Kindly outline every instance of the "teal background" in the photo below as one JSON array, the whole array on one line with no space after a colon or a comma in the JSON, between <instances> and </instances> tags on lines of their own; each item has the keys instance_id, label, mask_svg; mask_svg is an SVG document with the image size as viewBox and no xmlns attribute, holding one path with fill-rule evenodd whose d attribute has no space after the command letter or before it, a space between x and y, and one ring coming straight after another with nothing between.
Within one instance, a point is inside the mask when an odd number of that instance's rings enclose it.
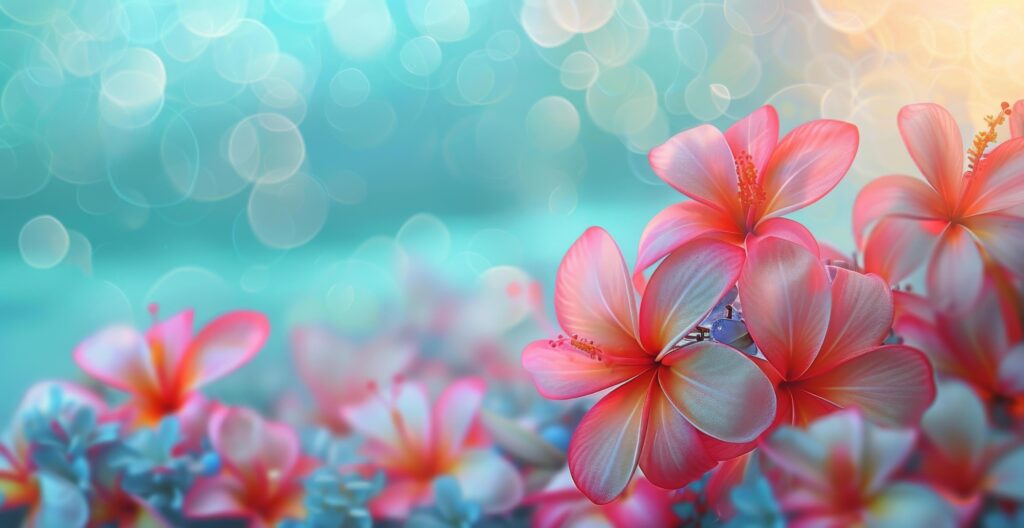
<instances>
[{"instance_id":1,"label":"teal background","mask_svg":"<svg viewBox=\"0 0 1024 528\"><path fill-rule=\"evenodd\" d=\"M810 3L620 2L612 21L623 26L605 38L617 48L637 48L622 65L601 65L602 71L633 67L647 73L656 92L649 124L627 132L597 125L587 95L621 93L622 85L600 77L587 91L565 87L561 60L572 51L586 51L595 45L579 34L555 49L539 46L522 26L523 3L475 0L446 3L468 9L470 23L455 40L437 44L443 56L435 73L418 77L402 70L401 49L408 40L430 33L414 20L424 1L387 2L395 32L391 42L368 57L354 57L336 44L323 14L332 2L276 2L253 0L246 3L246 17L261 21L275 36L279 49L305 68L304 117L297 125L306 146L301 170L326 190L351 170L366 187L362 199L330 200L321 230L310 241L289 249L268 247L255 237L247 216L252 184L224 200L202 201L169 190L159 161L144 155L135 160L96 162L96 151L116 150L118 140L96 140L103 75L77 76L65 70L59 83L48 81L24 101L3 106L0 152L20 144L17 162L0 155L0 181L36 179L40 189L0 201L0 420L7 417L28 385L43 378L85 379L69 356L77 341L113 321L148 326L147 305L157 301L164 316L191 305L202 322L231 307L265 311L272 321L272 340L253 363L215 388L229 394L256 388L272 390L294 383L287 357L287 331L298 322L326 321L354 334L371 333L395 312L369 313L397 294L387 258L380 257L409 219L424 212L440 220L396 243L411 254L424 253L437 281L472 290L481 271L492 265L516 265L540 280L547 298L562 253L587 226L602 225L618 239L630 263L646 221L664 207L684 198L650 173L645 151L678 131L707 121L723 129L767 101L778 106L785 130L818 116L849 118L826 104L829 86L844 76L828 69L844 66L842 36L814 21ZM159 28L183 15L176 1L62 2L39 0L39 5L52 7L48 22L29 24L9 17L14 0L0 0L0 25L7 40L32 36L32 50L0 45L0 89L7 89L45 47L63 65L59 52L67 20L120 10L110 49L98 51L94 61L108 60L128 46L149 49L164 61L167 77L157 128L178 113L232 104L243 116L259 112L263 103L244 83L218 104L197 104L189 89L211 94L224 87L214 74L190 74L205 56L183 63L167 56ZM794 216L825 241L852 251L849 216L855 192L876 170L860 165L827 198ZM73 238L69 254L52 269L28 266L18 240L24 224L38 215L51 215L83 238ZM566 98L579 115L579 131L566 148L547 153L524 120L533 105L546 95ZM343 112L342 127L332 120L331 78L345 68L359 68L371 83L367 101ZM487 92L486 101L473 105L460 96L459 72L467 58L489 50L501 60L491 60L493 86L478 78L460 85ZM328 293L333 284L354 285L364 292L343 307L332 309ZM46 134L55 127L80 127L79 141L51 142ZM155 203L147 205L117 187L124 174ZM85 183L52 172L53 160L71 163ZM299 23L281 14L290 6L310 6L310 18ZM369 271L337 272L337 266L354 260L370 263ZM117 137L137 136L143 145L155 140L134 128ZM745 94L722 97L721 87ZM878 121L894 129L893 114Z\"/></svg>"}]
</instances>

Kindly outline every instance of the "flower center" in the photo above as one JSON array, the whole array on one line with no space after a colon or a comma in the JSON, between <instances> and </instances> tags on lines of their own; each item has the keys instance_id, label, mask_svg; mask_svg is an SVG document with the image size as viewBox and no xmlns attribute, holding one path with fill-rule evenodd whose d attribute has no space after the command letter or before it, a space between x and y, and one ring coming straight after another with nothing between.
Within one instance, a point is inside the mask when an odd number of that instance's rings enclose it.
<instances>
[{"instance_id":1,"label":"flower center","mask_svg":"<svg viewBox=\"0 0 1024 528\"><path fill-rule=\"evenodd\" d=\"M560 335L549 344L553 347L567 343L572 347L586 354L593 360L602 361L603 354L599 346L592 340L582 337L575 333L568 337Z\"/></svg>"},{"instance_id":2,"label":"flower center","mask_svg":"<svg viewBox=\"0 0 1024 528\"><path fill-rule=\"evenodd\" d=\"M1010 105L1006 102L1001 102L1001 109L997 114L984 117L988 129L980 131L975 135L971 147L967 150L968 158L968 169L964 174L964 178L970 178L985 155L987 148L997 140L997 135L996 128L1004 123L1006 119L1011 113Z\"/></svg>"},{"instance_id":3,"label":"flower center","mask_svg":"<svg viewBox=\"0 0 1024 528\"><path fill-rule=\"evenodd\" d=\"M735 160L735 167L738 180L738 194L741 204L747 207L752 207L758 205L764 201L766 197L765 192L758 181L757 169L751 155L745 151L741 151Z\"/></svg>"}]
</instances>

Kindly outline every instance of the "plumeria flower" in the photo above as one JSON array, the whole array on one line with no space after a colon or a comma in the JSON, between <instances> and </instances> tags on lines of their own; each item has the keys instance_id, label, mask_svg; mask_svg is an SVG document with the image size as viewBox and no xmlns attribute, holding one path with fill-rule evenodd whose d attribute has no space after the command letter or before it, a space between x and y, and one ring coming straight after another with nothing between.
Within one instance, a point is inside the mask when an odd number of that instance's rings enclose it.
<instances>
[{"instance_id":1,"label":"plumeria flower","mask_svg":"<svg viewBox=\"0 0 1024 528\"><path fill-rule=\"evenodd\" d=\"M941 384L936 401L924 416L921 425L925 449L921 461L921 473L932 483L936 485L957 508L964 523L969 523L978 512L984 498L990 497L1024 503L1024 448L1012 434L991 427L985 407L979 397L969 386L957 381L949 381Z\"/></svg>"},{"instance_id":2,"label":"plumeria flower","mask_svg":"<svg viewBox=\"0 0 1024 528\"><path fill-rule=\"evenodd\" d=\"M563 471L556 475L542 491L528 498L528 503L536 505L531 524L532 528L585 528L594 527L625 528L637 526L671 526L680 524L672 508L676 501L672 492L653 485L642 476L634 479L623 493L615 500L603 505L595 504L582 495L573 483L568 466Z\"/></svg>"},{"instance_id":3,"label":"plumeria flower","mask_svg":"<svg viewBox=\"0 0 1024 528\"><path fill-rule=\"evenodd\" d=\"M109 434L103 434L101 439L94 437L95 430L78 418L95 425L95 417L107 414L106 404L88 389L70 383L54 382L41 382L31 387L15 411L15 417L0 446L0 510L27 508L27 525L51 522L61 522L71 526L83 526L89 515L88 498L85 493L89 486L89 462L85 451L98 440L102 443L109 442ZM76 445L74 454L67 449L72 442ZM74 433L80 429L86 436Z\"/></svg>"},{"instance_id":4,"label":"plumeria flower","mask_svg":"<svg viewBox=\"0 0 1024 528\"><path fill-rule=\"evenodd\" d=\"M798 242L816 251L816 241L803 225L781 217L818 201L838 184L853 162L859 143L858 131L853 124L832 120L816 120L801 125L779 140L779 120L773 106L764 106L733 125L724 134L710 125L702 125L676 135L650 152L649 161L655 173L671 186L693 200L669 206L651 220L641 238L634 279L639 287L643 284L643 271L685 243L699 237L710 236L743 246L748 235L781 237Z\"/></svg>"},{"instance_id":5,"label":"plumeria flower","mask_svg":"<svg viewBox=\"0 0 1024 528\"><path fill-rule=\"evenodd\" d=\"M784 513L794 526L843 527L851 526L886 527L956 527L952 508L927 486L894 480L894 475L913 450L916 435L914 429L891 429L879 427L869 422L855 409L847 409L819 419L805 430L789 427L778 429L761 448L779 472L772 476L774 490Z\"/></svg>"},{"instance_id":6,"label":"plumeria flower","mask_svg":"<svg viewBox=\"0 0 1024 528\"><path fill-rule=\"evenodd\" d=\"M595 503L608 503L625 490L638 464L650 482L669 489L682 487L715 465L717 459L707 446L718 441L738 443L754 440L770 425L775 415L775 396L769 381L748 356L730 347L707 340L680 344L734 284L740 271L742 249L728 243L707 239L696 240L677 250L656 269L638 306L627 268L618 246L605 230L591 227L573 244L562 261L556 280L555 307L558 321L568 337L533 342L524 349L522 361L542 396L554 399L573 399L614 387L583 418L571 440L568 456L571 473L580 490Z\"/></svg>"},{"instance_id":7,"label":"plumeria flower","mask_svg":"<svg viewBox=\"0 0 1024 528\"><path fill-rule=\"evenodd\" d=\"M248 408L219 406L213 413L209 425L209 438L221 461L222 471L216 476L198 479L185 498L184 510L187 517L207 519L245 519L251 528L273 527L287 518L300 518L304 517L303 498L303 479L315 469L319 462L300 453L298 435L286 425L265 420Z\"/></svg>"},{"instance_id":8,"label":"plumeria flower","mask_svg":"<svg viewBox=\"0 0 1024 528\"><path fill-rule=\"evenodd\" d=\"M926 181L903 175L884 176L869 183L858 195L854 210L854 230L867 267L887 270L889 280L898 281L911 273L928 259L927 280L928 295L944 309L954 307L969 308L981 292L984 263L991 259L1020 276L1024 275L1024 245L1012 242L1024 239L1024 141L1017 136L988 151L988 147L997 139L997 128L1011 112L1005 103L999 114L987 118L988 128L977 135L967 155L966 171L960 130L951 114L938 104L916 104L903 107L898 116L898 126L905 145Z\"/></svg>"},{"instance_id":9,"label":"plumeria flower","mask_svg":"<svg viewBox=\"0 0 1024 528\"><path fill-rule=\"evenodd\" d=\"M156 426L164 416L179 415L184 429L189 430L201 422L208 405L197 391L201 387L226 375L248 362L264 344L269 334L269 324L265 316L256 312L240 311L231 312L215 319L193 336L193 311L186 310L168 319L155 323L144 335L129 326L111 326L84 340L74 351L74 359L83 370L102 383L130 394L129 408L137 426Z\"/></svg>"},{"instance_id":10,"label":"plumeria flower","mask_svg":"<svg viewBox=\"0 0 1024 528\"><path fill-rule=\"evenodd\" d=\"M892 326L893 302L889 288L880 278L841 268L823 266L813 254L798 244L772 237L757 240L749 249L749 256L739 282L739 293L745 308L745 322L765 361L760 363L778 391L778 422L803 426L821 416L849 406L858 406L868 419L887 426L908 426L917 422L933 400L935 391L931 365L920 351L904 345L882 345Z\"/></svg>"},{"instance_id":11,"label":"plumeria flower","mask_svg":"<svg viewBox=\"0 0 1024 528\"><path fill-rule=\"evenodd\" d=\"M434 500L434 480L448 474L456 479L467 500L477 502L485 513L506 512L519 503L523 493L523 484L516 468L493 450L480 422L480 410L486 387L480 379L466 378L455 382L443 391L435 404L431 406L426 388L415 382L399 382L362 403L346 406L341 411L351 428L365 437L363 452L369 461L367 470L384 472L387 484L383 491L370 501L370 512L377 518L405 519L414 508L430 505Z\"/></svg>"},{"instance_id":12,"label":"plumeria flower","mask_svg":"<svg viewBox=\"0 0 1024 528\"><path fill-rule=\"evenodd\" d=\"M927 354L940 375L965 381L991 401L1017 402L1017 409L1010 409L1020 414L1024 409L1019 408L1024 401L1024 341L1021 337L1021 316L1013 310L991 279L986 279L979 298L973 309L965 313L956 313L949 310L937 310L931 305L920 305L900 316L893 325L897 333L905 342L922 350Z\"/></svg>"},{"instance_id":13,"label":"plumeria flower","mask_svg":"<svg viewBox=\"0 0 1024 528\"><path fill-rule=\"evenodd\" d=\"M372 394L371 385L389 382L408 368L414 359L416 350L413 344L405 340L384 336L361 343L346 339L333 330L320 326L303 326L295 329L292 334L292 356L300 377L312 393L317 409L316 420L336 433L344 433L350 430L338 411L345 405L358 403Z\"/></svg>"}]
</instances>

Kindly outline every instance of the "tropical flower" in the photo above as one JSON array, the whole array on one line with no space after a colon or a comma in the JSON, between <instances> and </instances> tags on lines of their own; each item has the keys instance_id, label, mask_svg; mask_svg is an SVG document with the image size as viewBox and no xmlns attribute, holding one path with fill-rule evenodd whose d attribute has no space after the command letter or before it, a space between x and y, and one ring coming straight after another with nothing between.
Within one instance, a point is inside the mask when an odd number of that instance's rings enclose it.
<instances>
[{"instance_id":1,"label":"tropical flower","mask_svg":"<svg viewBox=\"0 0 1024 528\"><path fill-rule=\"evenodd\" d=\"M977 302L969 312L957 313L947 310L937 310L928 304L918 306L897 318L894 327L898 335L907 343L925 352L940 375L965 381L991 401L1024 402L1024 340L1021 336L1021 317L1012 310L991 279L986 279ZM1024 409L1010 409L1019 415Z\"/></svg>"},{"instance_id":2,"label":"tropical flower","mask_svg":"<svg viewBox=\"0 0 1024 528\"><path fill-rule=\"evenodd\" d=\"M913 450L916 435L914 429L890 429L879 427L865 420L863 415L855 409L847 409L819 419L804 430L791 427L780 428L761 447L778 472L772 476L773 486L783 511L793 525L833 527L854 526L883 526L956 527L951 507L926 486L894 480L894 475Z\"/></svg>"},{"instance_id":3,"label":"tropical flower","mask_svg":"<svg viewBox=\"0 0 1024 528\"><path fill-rule=\"evenodd\" d=\"M48 381L36 384L29 389L16 411L14 419L0 446L0 510L28 508L27 525L47 526L47 522L71 526L84 526L90 515L88 491L91 485L90 451L110 444L116 437L116 424L97 425L97 418L107 413L104 402L89 390L74 384Z\"/></svg>"},{"instance_id":4,"label":"tropical flower","mask_svg":"<svg viewBox=\"0 0 1024 528\"><path fill-rule=\"evenodd\" d=\"M582 492L596 504L608 503L623 492L639 464L650 483L667 488L680 488L715 465L716 458L706 445L718 442L751 442L769 426L775 415L775 397L769 381L747 356L731 347L710 341L681 343L733 285L740 271L740 247L710 239L696 240L674 252L654 273L638 307L622 253L608 233L599 228L590 228L573 244L562 261L556 281L555 304L557 319L568 337L533 342L524 349L522 360L540 394L551 399L572 399L614 387L583 418L571 439L568 456L571 474Z\"/></svg>"},{"instance_id":5,"label":"tropical flower","mask_svg":"<svg viewBox=\"0 0 1024 528\"><path fill-rule=\"evenodd\" d=\"M86 339L74 351L74 359L85 372L102 383L130 394L129 409L137 425L152 427L167 415L178 415L186 432L201 423L204 412L209 406L195 390L230 373L248 361L264 345L269 333L269 325L265 316L256 312L238 311L228 313L212 321L193 337L193 311L186 310L162 322L157 322L143 335L131 327L120 325L109 327Z\"/></svg>"},{"instance_id":6,"label":"tropical flower","mask_svg":"<svg viewBox=\"0 0 1024 528\"><path fill-rule=\"evenodd\" d=\"M676 502L672 492L653 485L642 476L634 479L622 494L614 501L601 505L595 504L582 495L573 483L568 466L550 481L542 491L528 498L528 503L537 505L532 520L532 528L581 528L602 526L612 528L624 528L638 526L672 526L680 523L672 507Z\"/></svg>"},{"instance_id":7,"label":"tropical flower","mask_svg":"<svg viewBox=\"0 0 1024 528\"><path fill-rule=\"evenodd\" d=\"M855 125L835 120L815 120L799 126L779 141L779 125L777 113L772 106L764 106L733 125L724 134L710 125L702 125L678 134L650 152L649 161L655 173L668 184L693 200L672 205L662 211L649 222L641 238L634 276L637 287L642 286L644 270L687 242L699 237L710 236L743 246L748 235L782 237L802 244L817 252L816 241L806 228L796 222L780 217L818 201L838 184L853 162L860 141Z\"/></svg>"},{"instance_id":8,"label":"tropical flower","mask_svg":"<svg viewBox=\"0 0 1024 528\"><path fill-rule=\"evenodd\" d=\"M821 416L845 407L856 406L872 421L886 426L907 426L917 422L933 400L935 390L930 363L920 351L904 345L881 345L891 329L894 303L889 288L879 277L822 265L813 254L798 244L772 237L757 240L748 250L749 256L739 282L739 293L745 309L744 316L749 332L766 360L760 363L778 391L778 422L785 424L805 425Z\"/></svg>"},{"instance_id":9,"label":"tropical flower","mask_svg":"<svg viewBox=\"0 0 1024 528\"><path fill-rule=\"evenodd\" d=\"M248 408L219 406L213 413L209 425L209 437L213 448L220 458L222 469L218 475L197 480L185 498L184 509L186 516L194 518L245 519L252 528L273 527L287 518L303 518L303 479L315 469L319 462L300 453L299 439L293 430L284 424L267 421Z\"/></svg>"},{"instance_id":10,"label":"tropical flower","mask_svg":"<svg viewBox=\"0 0 1024 528\"><path fill-rule=\"evenodd\" d=\"M333 330L319 326L301 326L292 331L292 356L300 377L312 393L317 408L316 419L336 433L344 433L350 430L338 411L345 405L358 403L373 393L371 386L391 381L407 369L415 357L415 347L408 341L384 336L361 343L346 339Z\"/></svg>"},{"instance_id":11,"label":"tropical flower","mask_svg":"<svg viewBox=\"0 0 1024 528\"><path fill-rule=\"evenodd\" d=\"M977 135L967 155L968 166L964 170L964 153L960 130L950 113L937 104L916 104L903 107L898 116L898 126L907 149L926 181L903 175L889 175L874 180L861 190L854 207L854 231L867 268L883 270L889 280L895 282L906 277L928 259L926 282L929 296L944 310L958 305L962 311L972 305L982 289L984 267L987 260L997 262L1019 276L1024 275L1024 245L1016 243L1024 238L1024 139L1015 137L987 152L997 137L996 129L1012 111L1005 102L999 114L987 118L988 128Z\"/></svg>"},{"instance_id":12,"label":"tropical flower","mask_svg":"<svg viewBox=\"0 0 1024 528\"><path fill-rule=\"evenodd\" d=\"M1007 499L1019 502L1024 501L1024 449L1012 434L992 428L982 401L970 387L958 381L949 381L940 385L937 399L922 419L924 452L921 461L921 472L931 483L935 484L958 509L965 524L969 523L980 508L985 497Z\"/></svg>"},{"instance_id":13,"label":"tropical flower","mask_svg":"<svg viewBox=\"0 0 1024 528\"><path fill-rule=\"evenodd\" d=\"M399 382L360 403L343 407L342 414L352 429L366 437L363 451L369 462L364 469L384 472L387 484L384 490L369 502L371 513L378 518L405 519L414 508L431 505L434 501L434 480L448 474L456 479L467 500L477 502L485 513L504 512L518 505L523 493L523 484L516 468L490 448L490 443L480 422L480 409L486 388L480 379L466 378L447 386L432 408L425 387L415 382Z\"/></svg>"}]
</instances>

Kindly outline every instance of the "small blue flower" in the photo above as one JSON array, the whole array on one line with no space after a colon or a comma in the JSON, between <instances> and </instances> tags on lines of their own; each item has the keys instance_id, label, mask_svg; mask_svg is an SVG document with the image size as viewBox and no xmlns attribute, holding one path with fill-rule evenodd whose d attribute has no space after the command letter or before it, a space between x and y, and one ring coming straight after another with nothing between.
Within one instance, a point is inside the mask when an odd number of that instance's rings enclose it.
<instances>
[{"instance_id":1,"label":"small blue flower","mask_svg":"<svg viewBox=\"0 0 1024 528\"><path fill-rule=\"evenodd\" d=\"M432 507L423 509L413 514L408 521L407 526L411 528L469 528L476 525L481 520L482 512L479 504L464 499L458 482L452 476L443 476L436 479L433 484L435 501Z\"/></svg>"},{"instance_id":2,"label":"small blue flower","mask_svg":"<svg viewBox=\"0 0 1024 528\"><path fill-rule=\"evenodd\" d=\"M326 468L321 468L306 478L304 504L306 508L306 520L290 520L282 524L282 528L363 528L372 526L373 522L369 511L366 506L367 502L383 488L383 474L370 481L356 474L342 474Z\"/></svg>"},{"instance_id":3,"label":"small blue flower","mask_svg":"<svg viewBox=\"0 0 1024 528\"><path fill-rule=\"evenodd\" d=\"M730 499L737 514L725 525L729 528L752 528L756 527L773 528L781 528L785 526L785 519L768 480L761 472L755 454L749 465L743 481L730 491Z\"/></svg>"}]
</instances>

